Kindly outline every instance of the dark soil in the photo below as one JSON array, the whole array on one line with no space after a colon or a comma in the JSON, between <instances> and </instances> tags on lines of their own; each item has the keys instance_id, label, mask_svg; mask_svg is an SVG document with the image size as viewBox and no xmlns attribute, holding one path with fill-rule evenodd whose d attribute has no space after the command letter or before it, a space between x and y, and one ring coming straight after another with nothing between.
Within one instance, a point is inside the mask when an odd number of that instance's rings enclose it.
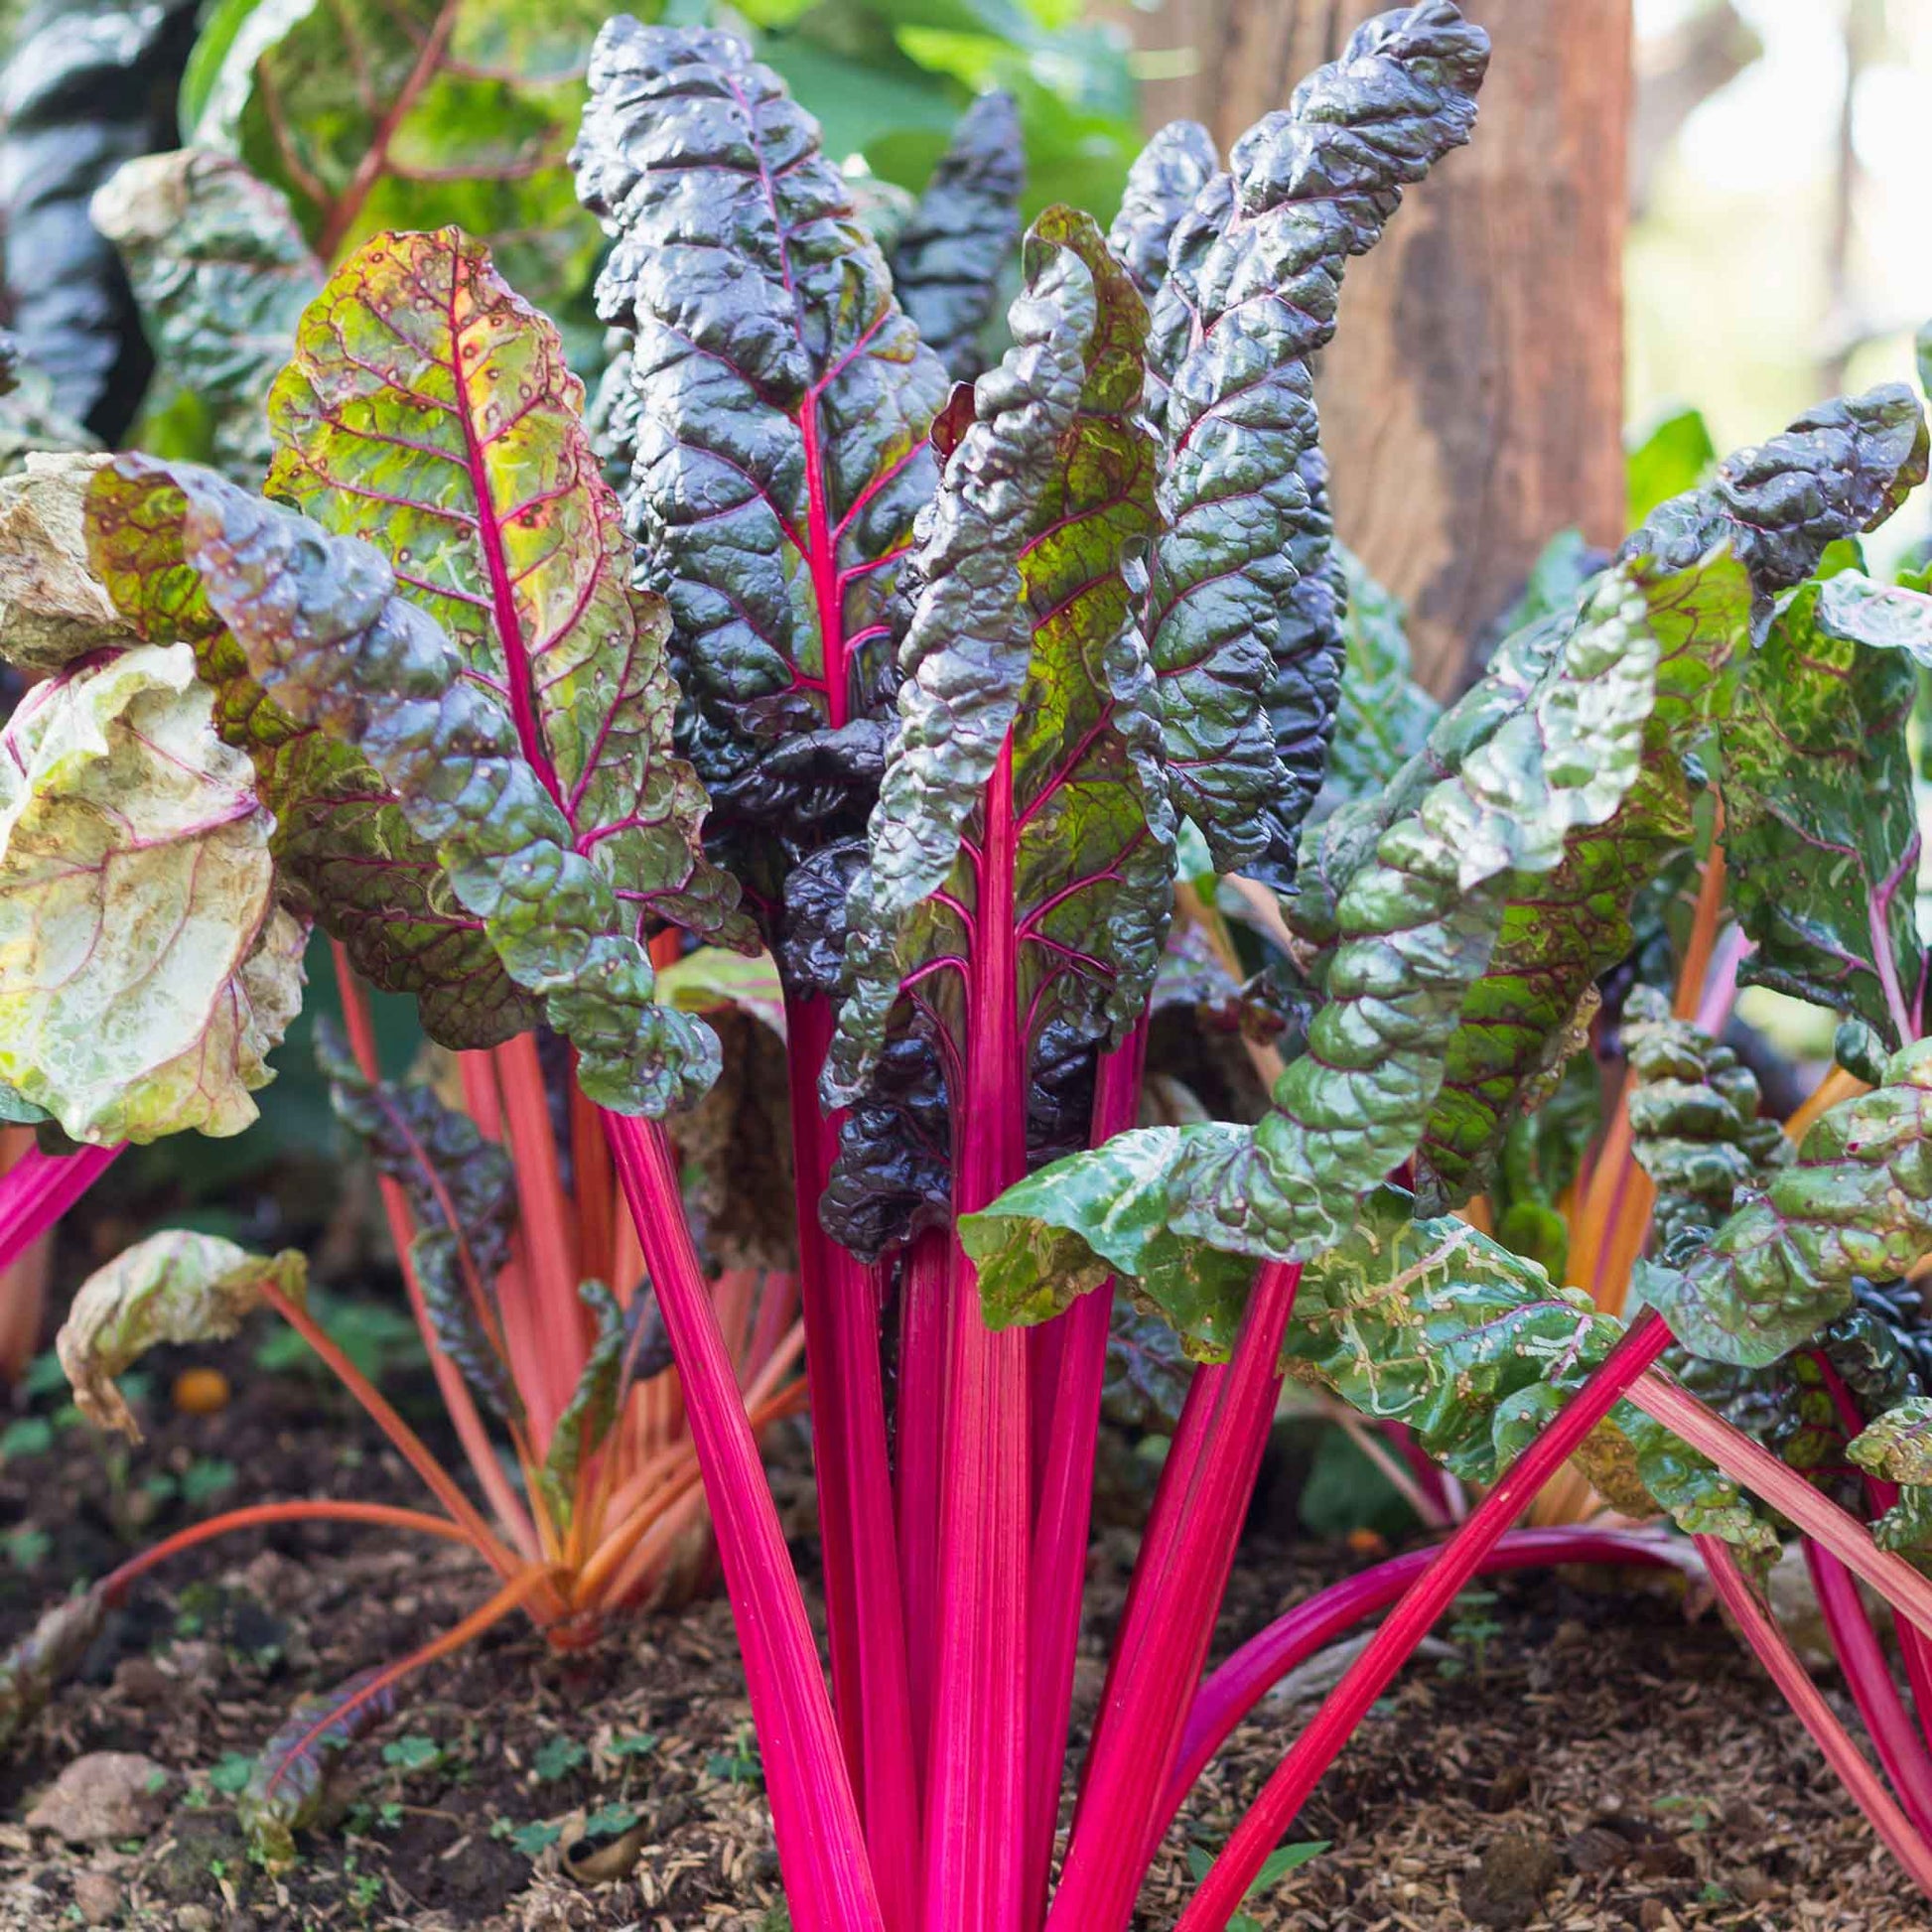
<instances>
[{"instance_id":1,"label":"dark soil","mask_svg":"<svg viewBox=\"0 0 1932 1932\"><path fill-rule=\"evenodd\" d=\"M729 1615L719 1601L637 1625L568 1658L513 1621L416 1681L396 1717L350 1750L337 1777L332 1815L294 1870L273 1878L250 1862L227 1793L300 1695L406 1652L483 1600L487 1581L465 1551L362 1531L305 1527L240 1537L191 1553L135 1591L71 1683L0 1767L0 1928L49 1928L84 1922L257 1932L352 1927L765 1931L785 1923ZM1602 1578L1515 1583L1446 1635L1453 1652L1418 1663L1362 1729L1295 1832L1333 1845L1249 1907L1264 1932L1433 1932L1467 1928L1906 1932L1929 1919L1757 1672L1713 1617L1692 1624L1668 1593L1618 1593ZM28 1432L0 1465L0 1645L14 1639L45 1603L166 1530L227 1504L321 1492L416 1503L415 1480L372 1430L317 1379L258 1371L247 1339L219 1355L240 1393L222 1414L197 1418L169 1414L170 1359L153 1358L147 1445L124 1455L77 1426ZM20 1823L36 1797L72 1758L97 1749L142 1752L171 1774L162 1821L146 1836L79 1852ZM1149 1888L1136 1932L1172 1927L1186 1890L1188 1846L1217 1847L1293 1732L1299 1713L1276 1707L1243 1730L1209 1772ZM1355 1559L1257 1538L1245 1553L1220 1634L1231 1644ZM1097 1545L1077 1718L1090 1715L1133 1538L1109 1531ZM580 1884L561 1861L588 1821L602 1840L626 1832L645 1848L626 1877ZM802 1441L790 1441L777 1478L798 1553L810 1565L812 1528Z\"/></svg>"}]
</instances>

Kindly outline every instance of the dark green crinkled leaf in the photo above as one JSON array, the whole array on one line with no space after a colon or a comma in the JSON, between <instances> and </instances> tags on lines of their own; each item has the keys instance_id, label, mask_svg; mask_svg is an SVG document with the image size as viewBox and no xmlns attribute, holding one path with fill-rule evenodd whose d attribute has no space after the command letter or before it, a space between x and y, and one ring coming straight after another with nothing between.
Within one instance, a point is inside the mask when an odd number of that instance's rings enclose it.
<instances>
[{"instance_id":1,"label":"dark green crinkled leaf","mask_svg":"<svg viewBox=\"0 0 1932 1932\"><path fill-rule=\"evenodd\" d=\"M77 1671L105 1623L109 1603L98 1586L47 1609L29 1632L0 1654L0 1756L6 1751L67 1679Z\"/></svg>"},{"instance_id":2,"label":"dark green crinkled leaf","mask_svg":"<svg viewBox=\"0 0 1932 1932\"><path fill-rule=\"evenodd\" d=\"M1804 584L1780 609L1763 643L1749 660L1723 729L1722 783L1730 899L1741 927L1756 943L1739 976L1860 1019L1894 1048L1917 1034L1924 966L1914 918L1919 842L1907 729L1917 690L1916 672L1904 656L1852 642L1819 621L1824 584Z\"/></svg>"},{"instance_id":3,"label":"dark green crinkled leaf","mask_svg":"<svg viewBox=\"0 0 1932 1932\"><path fill-rule=\"evenodd\" d=\"M1488 54L1487 37L1446 0L1433 0L1372 19L1352 36L1343 59L1303 80L1289 110L1269 115L1234 146L1231 195L1210 181L1196 207L1227 212L1210 244L1177 232L1155 310L1153 362L1171 375L1164 425L1172 461L1161 491L1165 530L1153 550L1148 624L1176 803L1205 833L1221 870L1255 870L1284 888L1293 877L1298 827L1316 791L1341 643L1318 586L1326 579L1328 522L1319 474L1308 462L1318 438L1309 358L1330 339L1345 261L1375 244L1401 194L1447 151L1468 140ZM1295 597L1304 574L1316 588Z\"/></svg>"},{"instance_id":4,"label":"dark green crinkled leaf","mask_svg":"<svg viewBox=\"0 0 1932 1932\"><path fill-rule=\"evenodd\" d=\"M1712 485L1662 504L1623 546L1622 557L1651 556L1666 568L1683 568L1721 542L1727 542L1751 575L1757 625L1769 620L1775 595L1801 583L1817 569L1830 544L1882 523L1927 475L1928 431L1919 401L1904 384L1886 384L1855 397L1834 399L1799 418L1783 434L1735 453L1720 465Z\"/></svg>"},{"instance_id":5,"label":"dark green crinkled leaf","mask_svg":"<svg viewBox=\"0 0 1932 1932\"><path fill-rule=\"evenodd\" d=\"M1102 1416L1116 1427L1172 1435L1176 1427L1193 1368L1173 1328L1162 1318L1140 1311L1124 1297L1114 1301L1106 1356L1106 1376L1102 1393Z\"/></svg>"},{"instance_id":6,"label":"dark green crinkled leaf","mask_svg":"<svg viewBox=\"0 0 1932 1932\"><path fill-rule=\"evenodd\" d=\"M900 306L954 380L973 380L986 365L979 339L996 306L1001 281L1020 236L1019 201L1026 182L1019 116L1012 95L997 91L982 95L963 118L915 209L900 230L891 253L893 285Z\"/></svg>"},{"instance_id":7,"label":"dark green crinkled leaf","mask_svg":"<svg viewBox=\"0 0 1932 1932\"><path fill-rule=\"evenodd\" d=\"M364 1080L333 1027L325 1019L317 1025L317 1057L330 1084L332 1109L369 1153L378 1172L402 1185L417 1230L408 1256L442 1350L501 1417L519 1420L522 1405L496 1340L495 1283L506 1263L517 1212L513 1171L503 1149L483 1139L471 1118L446 1107L427 1084Z\"/></svg>"},{"instance_id":8,"label":"dark green crinkled leaf","mask_svg":"<svg viewBox=\"0 0 1932 1932\"><path fill-rule=\"evenodd\" d=\"M273 452L263 411L270 384L289 356L303 308L322 287L324 275L282 196L226 157L204 150L189 149L129 161L92 199L91 219L121 252L165 385L193 394L209 431L209 461L237 481L259 486Z\"/></svg>"},{"instance_id":9,"label":"dark green crinkled leaf","mask_svg":"<svg viewBox=\"0 0 1932 1932\"><path fill-rule=\"evenodd\" d=\"M573 1519L576 1478L585 1459L597 1451L616 1420L629 1330L624 1311L606 1284L589 1280L580 1285L579 1295L596 1319L596 1335L571 1397L560 1412L543 1460L535 1472L535 1483L542 1493L549 1520L567 1532ZM631 1305L639 1314L654 1303L641 1294Z\"/></svg>"},{"instance_id":10,"label":"dark green crinkled leaf","mask_svg":"<svg viewBox=\"0 0 1932 1932\"><path fill-rule=\"evenodd\" d=\"M484 1047L529 1029L541 1008L506 976L478 917L456 897L429 844L410 827L402 808L358 748L297 721L268 698L185 553L186 494L164 466L131 455L98 472L87 494L87 539L91 562L125 621L145 639L191 643L200 679L214 692L214 726L224 741L249 753L260 797L276 816L271 844L281 896L346 945L355 970L383 990L416 996L426 1032L452 1047Z\"/></svg>"},{"instance_id":11,"label":"dark green crinkled leaf","mask_svg":"<svg viewBox=\"0 0 1932 1932\"><path fill-rule=\"evenodd\" d=\"M599 250L596 227L575 205L568 162L570 139L582 104L587 52L609 9L598 0L216 0L183 85L181 124L189 141L236 156L259 178L286 192L315 250L329 266L378 230L431 230L451 223L493 245L510 281L556 313L586 282Z\"/></svg>"},{"instance_id":12,"label":"dark green crinkled leaf","mask_svg":"<svg viewBox=\"0 0 1932 1932\"><path fill-rule=\"evenodd\" d=\"M1393 824L1342 891L1322 982L1328 999L1310 1027L1310 1050L1282 1075L1268 1116L1236 1146L1181 1163L1174 1177L1175 1227L1220 1245L1283 1259L1307 1258L1346 1231L1356 1199L1412 1154L1435 1117L1449 1059L1466 1005L1488 971L1510 899L1522 897L1527 880L1559 869L1576 834L1609 821L1643 775L1651 712L1680 679L1709 674L1700 653L1721 650L1727 640L1717 619L1740 605L1743 574L1722 554L1691 571L1645 577L1629 566L1603 577L1573 632L1517 706L1424 796L1416 815ZM1542 1070L1540 1036L1531 1076Z\"/></svg>"},{"instance_id":13,"label":"dark green crinkled leaf","mask_svg":"<svg viewBox=\"0 0 1932 1932\"><path fill-rule=\"evenodd\" d=\"M268 488L336 534L361 537L389 557L403 592L438 621L480 687L505 700L522 752L569 822L576 849L602 872L635 932L664 919L747 948L756 942L733 881L704 859L699 834L708 801L692 770L670 749L676 692L666 662L667 614L660 599L630 588L631 547L581 421L584 387L567 366L557 330L505 286L481 245L451 230L376 238L345 262L303 319L295 356L269 400L277 454Z\"/></svg>"},{"instance_id":14,"label":"dark green crinkled leaf","mask_svg":"<svg viewBox=\"0 0 1932 1932\"><path fill-rule=\"evenodd\" d=\"M119 436L132 416L151 363L112 245L88 219L88 199L124 160L174 143L170 94L196 30L195 0L30 0L5 38L5 72L0 78L0 203L5 208L5 313L25 356L46 381L49 411L110 440Z\"/></svg>"},{"instance_id":15,"label":"dark green crinkled leaf","mask_svg":"<svg viewBox=\"0 0 1932 1932\"><path fill-rule=\"evenodd\" d=\"M1747 1200L1715 1232L1708 1245L1674 1269L1647 1263L1639 1270L1640 1291L1665 1314L1681 1344L1697 1355L1748 1367L1771 1363L1844 1314L1852 1305L1855 1279L1904 1276L1932 1247L1932 1041L1916 1041L1884 1066L1884 1084L1829 1109L1808 1131L1793 1164L1772 1174L1763 1193Z\"/></svg>"},{"instance_id":16,"label":"dark green crinkled leaf","mask_svg":"<svg viewBox=\"0 0 1932 1932\"><path fill-rule=\"evenodd\" d=\"M1347 579L1342 621L1344 648L1343 670L1317 813L1323 816L1342 805L1378 793L1425 745L1443 707L1413 680L1403 605L1372 578L1354 555L1336 545L1334 553Z\"/></svg>"},{"instance_id":17,"label":"dark green crinkled leaf","mask_svg":"<svg viewBox=\"0 0 1932 1932\"><path fill-rule=\"evenodd\" d=\"M1197 121L1177 120L1166 124L1150 139L1130 169L1121 207L1108 233L1108 247L1127 269L1143 299L1153 304L1168 276L1170 248L1174 232L1217 171L1220 160L1211 133Z\"/></svg>"},{"instance_id":18,"label":"dark green crinkled leaf","mask_svg":"<svg viewBox=\"0 0 1932 1932\"><path fill-rule=\"evenodd\" d=\"M1324 1386L1372 1419L1407 1422L1429 1453L1465 1481L1493 1482L1602 1361L1621 1333L1620 1324L1595 1311L1586 1294L1552 1286L1542 1269L1452 1218L1412 1221L1409 1197L1391 1187L1369 1197L1356 1224L1337 1245L1305 1263L1284 1349L1292 1373ZM1623 1403L1594 1435L1580 1460L1625 1510L1642 1511L1646 1493L1680 1520L1761 1553L1776 1544L1736 1486Z\"/></svg>"},{"instance_id":19,"label":"dark green crinkled leaf","mask_svg":"<svg viewBox=\"0 0 1932 1932\"><path fill-rule=\"evenodd\" d=\"M1729 1216L1740 1194L1762 1188L1773 1169L1788 1165L1794 1153L1778 1122L1759 1118L1761 1096L1756 1078L1734 1053L1692 1023L1673 1018L1667 997L1652 987L1634 988L1625 1007L1622 1039L1635 1083L1629 1102L1633 1155L1657 1186L1654 1220L1658 1254L1666 1260L1696 1252Z\"/></svg>"},{"instance_id":20,"label":"dark green crinkled leaf","mask_svg":"<svg viewBox=\"0 0 1932 1932\"><path fill-rule=\"evenodd\" d=\"M372 1668L356 1673L329 1692L300 1698L286 1723L264 1746L235 1805L252 1855L271 1872L288 1867L296 1859L294 1834L311 1826L320 1815L327 1793L327 1777L330 1764L367 1731L393 1714L397 1702L393 1686L371 1689L381 1670Z\"/></svg>"},{"instance_id":21,"label":"dark green crinkled leaf","mask_svg":"<svg viewBox=\"0 0 1932 1932\"><path fill-rule=\"evenodd\" d=\"M303 516L260 501L196 465L146 466L146 475L170 479L185 500L182 552L266 692L284 713L358 748L395 794L411 831L435 849L458 900L479 917L511 979L543 1000L549 1023L579 1049L579 1081L590 1098L617 1111L660 1113L697 1097L717 1074L717 1042L701 1023L654 1002L649 958L600 868L574 850L572 826L523 753L504 701L465 674L461 656L431 618L399 595L388 562L357 539L334 537Z\"/></svg>"},{"instance_id":22,"label":"dark green crinkled leaf","mask_svg":"<svg viewBox=\"0 0 1932 1932\"><path fill-rule=\"evenodd\" d=\"M616 239L598 283L599 314L635 334L629 356L637 437L625 517L642 544L642 575L671 602L677 671L685 700L678 741L714 797L713 833L768 915L776 911L786 857L861 826L883 763L882 700L889 694L897 571L936 473L926 434L947 390L944 371L894 300L887 264L854 212L848 184L820 151L817 126L735 37L708 29L647 28L621 16L603 29L592 58L590 101L575 154L579 193Z\"/></svg>"},{"instance_id":23,"label":"dark green crinkled leaf","mask_svg":"<svg viewBox=\"0 0 1932 1932\"><path fill-rule=\"evenodd\" d=\"M1090 220L1067 209L1047 209L1026 242L1027 288L1012 310L1016 347L979 384L976 419L949 460L940 496L919 525L918 593L902 657L901 727L872 823L869 868L853 889L847 961L852 984L827 1069L827 1101L855 1102L888 1033L915 1025L947 1042L948 1078L964 1063L964 1008L980 906L1011 894L1019 1004L1037 1078L1047 1037L1063 1030L1060 1051L1122 1032L1138 1018L1152 982L1171 905L1173 849L1146 657L1133 621L1122 552L1152 527L1154 440L1139 416L1146 310Z\"/></svg>"}]
</instances>

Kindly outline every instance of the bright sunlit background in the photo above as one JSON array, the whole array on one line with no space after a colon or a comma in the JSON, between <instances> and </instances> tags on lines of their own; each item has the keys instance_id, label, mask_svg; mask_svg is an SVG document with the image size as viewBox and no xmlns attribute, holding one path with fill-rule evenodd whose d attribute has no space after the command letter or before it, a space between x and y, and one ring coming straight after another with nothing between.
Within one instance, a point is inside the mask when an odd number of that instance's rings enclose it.
<instances>
[{"instance_id":1,"label":"bright sunlit background","mask_svg":"<svg viewBox=\"0 0 1932 1932\"><path fill-rule=\"evenodd\" d=\"M1640 105L1634 145L1634 218L1627 267L1629 419L1638 426L1672 404L1694 403L1705 411L1720 450L1762 436L1822 395L1913 374L1912 334L1932 313L1932 0L1636 0ZM1924 523L1894 533L1899 548L1924 534Z\"/></svg>"}]
</instances>

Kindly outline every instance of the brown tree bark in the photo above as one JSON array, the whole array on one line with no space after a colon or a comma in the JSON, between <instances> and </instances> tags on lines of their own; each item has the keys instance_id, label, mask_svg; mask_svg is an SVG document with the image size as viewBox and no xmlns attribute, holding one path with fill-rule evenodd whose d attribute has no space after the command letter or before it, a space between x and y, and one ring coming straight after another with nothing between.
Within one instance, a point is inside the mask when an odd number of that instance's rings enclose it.
<instances>
[{"instance_id":1,"label":"brown tree bark","mask_svg":"<svg viewBox=\"0 0 1932 1932\"><path fill-rule=\"evenodd\" d=\"M1473 643L1510 602L1547 538L1575 524L1595 544L1614 544L1622 528L1622 259L1632 69L1630 0L1466 0L1464 11L1490 29L1495 49L1473 140L1410 195L1376 251L1349 266L1337 335L1316 379L1339 533L1410 606L1418 674L1440 692L1455 688ZM1133 17L1153 72L1196 66L1146 87L1150 126L1181 114L1205 121L1223 145L1289 96L1301 75L1338 53L1351 29L1385 0L1173 0L1160 13Z\"/></svg>"}]
</instances>

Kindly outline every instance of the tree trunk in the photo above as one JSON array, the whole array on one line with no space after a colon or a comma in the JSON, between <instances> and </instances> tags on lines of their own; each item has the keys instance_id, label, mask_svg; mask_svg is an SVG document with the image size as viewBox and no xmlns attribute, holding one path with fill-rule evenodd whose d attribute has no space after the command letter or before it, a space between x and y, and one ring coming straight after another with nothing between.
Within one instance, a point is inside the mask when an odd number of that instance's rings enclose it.
<instances>
[{"instance_id":1,"label":"tree trunk","mask_svg":"<svg viewBox=\"0 0 1932 1932\"><path fill-rule=\"evenodd\" d=\"M1473 642L1512 600L1544 542L1572 524L1596 544L1613 545L1622 533L1622 260L1631 83L1631 0L1466 0L1465 11L1489 29L1495 46L1472 146L1449 156L1395 218L1377 250L1348 268L1337 338L1317 374L1339 534L1409 604L1418 674L1440 693L1456 688ZM1206 121L1222 145L1287 98L1302 75L1334 56L1376 0L1173 0L1160 14L1131 17L1155 78L1145 89L1150 126L1181 114Z\"/></svg>"}]
</instances>

